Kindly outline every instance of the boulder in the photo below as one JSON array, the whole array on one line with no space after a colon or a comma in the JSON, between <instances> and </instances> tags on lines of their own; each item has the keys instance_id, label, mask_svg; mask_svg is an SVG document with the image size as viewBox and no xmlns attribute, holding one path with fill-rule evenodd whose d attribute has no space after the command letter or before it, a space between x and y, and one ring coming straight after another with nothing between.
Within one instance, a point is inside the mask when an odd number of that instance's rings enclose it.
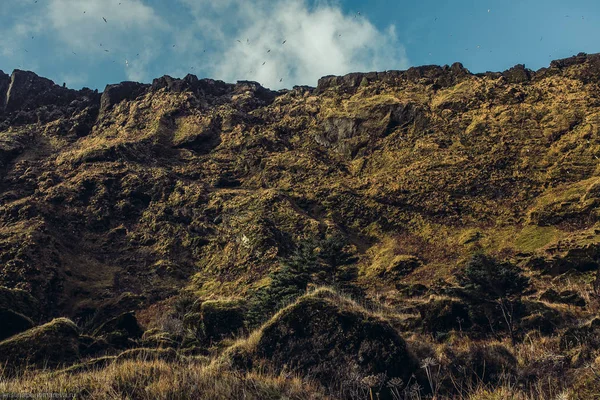
<instances>
[{"instance_id":1,"label":"boulder","mask_svg":"<svg viewBox=\"0 0 600 400\"><path fill-rule=\"evenodd\" d=\"M107 321L94 331L93 336L105 338L111 346L112 345L117 348L125 348L130 347L137 340L141 338L143 334L143 330L139 325L137 320L133 312L127 312Z\"/></svg>"},{"instance_id":2,"label":"boulder","mask_svg":"<svg viewBox=\"0 0 600 400\"><path fill-rule=\"evenodd\" d=\"M15 371L25 366L42 367L51 367L76 361L79 357L79 331L77 327L70 319L60 318L26 331L0 342L0 364L6 364L8 371Z\"/></svg>"},{"instance_id":3,"label":"boulder","mask_svg":"<svg viewBox=\"0 0 600 400\"><path fill-rule=\"evenodd\" d=\"M282 310L263 326L255 342L245 349L241 347L231 349L229 354L234 365L250 368L253 364L262 365L264 361L277 372L285 370L312 377L325 386L330 386L333 382L341 385L352 377L360 376L365 377L385 373L388 378L401 378L406 382L417 369L417 365L404 340L388 321L371 314L356 304L328 290L319 290L302 297L295 303Z\"/></svg>"},{"instance_id":4,"label":"boulder","mask_svg":"<svg viewBox=\"0 0 600 400\"><path fill-rule=\"evenodd\" d=\"M111 109L115 105L125 100L132 100L144 94L149 87L149 85L134 82L127 81L112 85L107 85L104 92L102 94L100 105L100 115Z\"/></svg>"},{"instance_id":5,"label":"boulder","mask_svg":"<svg viewBox=\"0 0 600 400\"><path fill-rule=\"evenodd\" d=\"M27 317L11 310L10 309L0 308L0 340L3 340L17 334L27 330L33 327L33 322Z\"/></svg>"}]
</instances>

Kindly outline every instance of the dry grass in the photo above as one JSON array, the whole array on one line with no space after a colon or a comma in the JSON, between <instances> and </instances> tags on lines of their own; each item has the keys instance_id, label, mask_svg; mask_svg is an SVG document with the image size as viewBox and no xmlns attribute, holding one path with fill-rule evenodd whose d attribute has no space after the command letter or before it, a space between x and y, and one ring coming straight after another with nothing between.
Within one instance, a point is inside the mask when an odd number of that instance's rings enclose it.
<instances>
[{"instance_id":1,"label":"dry grass","mask_svg":"<svg viewBox=\"0 0 600 400\"><path fill-rule=\"evenodd\" d=\"M325 398L315 387L293 376L270 376L255 372L239 373L212 365L205 365L192 362L172 362L138 359L114 363L105 368L73 374L68 373L34 372L26 373L19 378L0 380L0 394L24 395L54 393L74 398L113 399L192 399L196 398L209 399L320 399Z\"/></svg>"}]
</instances>

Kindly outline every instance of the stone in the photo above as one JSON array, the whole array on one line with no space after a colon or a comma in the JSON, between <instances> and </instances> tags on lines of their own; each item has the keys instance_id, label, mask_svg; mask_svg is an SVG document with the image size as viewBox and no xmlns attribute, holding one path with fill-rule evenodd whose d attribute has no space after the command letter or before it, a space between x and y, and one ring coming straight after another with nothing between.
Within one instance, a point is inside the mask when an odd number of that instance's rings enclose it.
<instances>
[{"instance_id":1,"label":"stone","mask_svg":"<svg viewBox=\"0 0 600 400\"><path fill-rule=\"evenodd\" d=\"M39 367L53 367L74 362L79 358L79 329L71 320L64 318L57 318L46 324L33 328L0 342L0 363L5 363L10 372L26 366Z\"/></svg>"}]
</instances>

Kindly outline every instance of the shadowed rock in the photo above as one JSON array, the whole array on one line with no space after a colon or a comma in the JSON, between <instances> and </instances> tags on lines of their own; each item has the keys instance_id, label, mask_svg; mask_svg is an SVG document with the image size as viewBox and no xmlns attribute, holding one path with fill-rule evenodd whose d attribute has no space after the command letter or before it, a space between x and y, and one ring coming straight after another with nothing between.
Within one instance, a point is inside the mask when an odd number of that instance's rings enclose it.
<instances>
[{"instance_id":1,"label":"shadowed rock","mask_svg":"<svg viewBox=\"0 0 600 400\"><path fill-rule=\"evenodd\" d=\"M48 323L26 331L0 342L0 363L6 363L9 369L21 367L26 365L38 367L53 366L70 363L78 359L79 355L78 345L79 331L76 325L71 321L65 318L59 318Z\"/></svg>"},{"instance_id":2,"label":"shadowed rock","mask_svg":"<svg viewBox=\"0 0 600 400\"><path fill-rule=\"evenodd\" d=\"M149 87L149 85L128 81L113 85L107 85L101 97L100 112L101 115L111 109L115 105L125 100L132 100L144 94Z\"/></svg>"},{"instance_id":3,"label":"shadowed rock","mask_svg":"<svg viewBox=\"0 0 600 400\"><path fill-rule=\"evenodd\" d=\"M104 323L94 332L94 336L99 336L105 338L108 342L110 344L118 348L126 348L131 346L132 342L142 337L143 331L139 325L135 316L131 311L123 314Z\"/></svg>"},{"instance_id":4,"label":"shadowed rock","mask_svg":"<svg viewBox=\"0 0 600 400\"><path fill-rule=\"evenodd\" d=\"M305 376L312 376L324 385L329 385L333 382L342 383L350 376L368 376L386 372L388 378L397 377L407 380L416 369L416 363L410 353L404 340L388 322L372 315L353 303L327 290L321 290L301 298L294 304L284 309L263 326L254 348L246 356L233 352L234 363L248 366L263 359L278 372L285 368Z\"/></svg>"}]
</instances>

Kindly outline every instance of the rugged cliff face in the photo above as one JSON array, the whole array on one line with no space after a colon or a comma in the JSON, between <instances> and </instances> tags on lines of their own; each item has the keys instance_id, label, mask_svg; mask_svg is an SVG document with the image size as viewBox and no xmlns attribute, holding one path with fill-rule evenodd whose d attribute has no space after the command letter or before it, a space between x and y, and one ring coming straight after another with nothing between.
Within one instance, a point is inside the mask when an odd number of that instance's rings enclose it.
<instances>
[{"instance_id":1,"label":"rugged cliff face","mask_svg":"<svg viewBox=\"0 0 600 400\"><path fill-rule=\"evenodd\" d=\"M518 263L552 273L595 268L599 251L598 208L600 201L600 55L579 55L534 72L519 65L502 73L471 74L459 64L321 78L316 88L303 87L273 92L253 82L225 83L189 75L183 79L161 78L148 85L129 82L108 86L102 94L86 89L75 92L29 72L0 73L0 285L24 289L41 302L45 316L81 317L126 291L141 296L141 309L170 297L185 288L204 296L241 295L266 284L265 276L304 239L338 235L345 238L360 261L356 282L367 294L408 283L450 282L466 257L479 249Z\"/></svg>"},{"instance_id":2,"label":"rugged cliff face","mask_svg":"<svg viewBox=\"0 0 600 400\"><path fill-rule=\"evenodd\" d=\"M0 382L0 392L29 393L44 390L97 396L188 398L213 393L214 398L241 396L305 398L373 398L374 391L390 398L411 398L409 394L444 396L502 397L547 398L574 393L586 399L599 392L596 367L600 368L598 269L600 251L600 55L579 54L534 72L520 65L501 73L472 74L460 65L323 77L316 86L273 92L254 82L226 83L188 75L184 79L158 78L150 85L128 82L107 86L104 92L69 89L26 71L0 72L0 317L0 364L6 364L0 374L18 377ZM25 363L32 367L74 365L56 375L20 375ZM132 371L147 371L140 381Z\"/></svg>"}]
</instances>

